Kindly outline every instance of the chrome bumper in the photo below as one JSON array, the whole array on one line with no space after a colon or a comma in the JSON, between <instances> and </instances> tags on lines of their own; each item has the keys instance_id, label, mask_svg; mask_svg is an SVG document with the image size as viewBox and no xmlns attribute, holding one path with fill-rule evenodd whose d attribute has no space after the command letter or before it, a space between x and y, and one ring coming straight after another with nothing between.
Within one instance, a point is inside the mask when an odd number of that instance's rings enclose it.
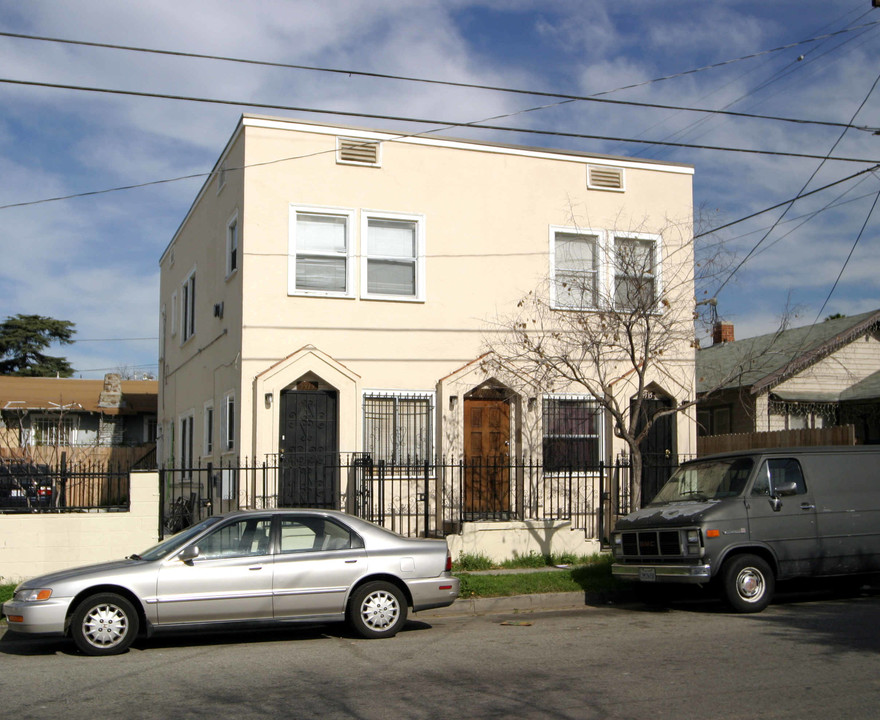
<instances>
[{"instance_id":1,"label":"chrome bumper","mask_svg":"<svg viewBox=\"0 0 880 720\"><path fill-rule=\"evenodd\" d=\"M711 579L712 572L710 564L694 565L626 564L615 562L612 566L612 575L624 580L651 582L706 583Z\"/></svg>"}]
</instances>

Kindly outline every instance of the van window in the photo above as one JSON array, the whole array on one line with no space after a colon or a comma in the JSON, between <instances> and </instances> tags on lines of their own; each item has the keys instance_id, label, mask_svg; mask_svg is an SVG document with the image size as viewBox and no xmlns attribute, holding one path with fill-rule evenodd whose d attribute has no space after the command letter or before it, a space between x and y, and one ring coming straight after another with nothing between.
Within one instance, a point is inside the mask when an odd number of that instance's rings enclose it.
<instances>
[{"instance_id":1,"label":"van window","mask_svg":"<svg viewBox=\"0 0 880 720\"><path fill-rule=\"evenodd\" d=\"M784 459L772 459L764 462L757 476L751 492L752 496L771 496L771 489L776 487L783 483L794 482L796 487L796 494L806 494L806 486L799 462L791 458Z\"/></svg>"}]
</instances>

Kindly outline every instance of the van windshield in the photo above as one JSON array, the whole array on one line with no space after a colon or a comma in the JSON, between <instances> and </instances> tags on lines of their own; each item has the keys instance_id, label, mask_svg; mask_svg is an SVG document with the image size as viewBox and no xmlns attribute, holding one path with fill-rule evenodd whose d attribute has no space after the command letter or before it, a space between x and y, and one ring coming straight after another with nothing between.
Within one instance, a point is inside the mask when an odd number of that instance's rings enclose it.
<instances>
[{"instance_id":1,"label":"van windshield","mask_svg":"<svg viewBox=\"0 0 880 720\"><path fill-rule=\"evenodd\" d=\"M737 458L689 463L680 467L649 504L654 505L688 501L697 501L701 502L738 496L742 493L754 465L753 458Z\"/></svg>"}]
</instances>

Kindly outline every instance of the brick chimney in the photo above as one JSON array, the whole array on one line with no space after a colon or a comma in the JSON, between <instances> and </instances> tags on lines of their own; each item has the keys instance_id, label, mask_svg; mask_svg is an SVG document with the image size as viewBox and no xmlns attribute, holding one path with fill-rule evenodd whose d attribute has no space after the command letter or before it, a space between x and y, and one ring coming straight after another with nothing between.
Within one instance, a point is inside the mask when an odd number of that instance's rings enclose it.
<instances>
[{"instance_id":1,"label":"brick chimney","mask_svg":"<svg viewBox=\"0 0 880 720\"><path fill-rule=\"evenodd\" d=\"M718 321L713 325L713 345L716 345L730 342L734 342L734 323Z\"/></svg>"}]
</instances>

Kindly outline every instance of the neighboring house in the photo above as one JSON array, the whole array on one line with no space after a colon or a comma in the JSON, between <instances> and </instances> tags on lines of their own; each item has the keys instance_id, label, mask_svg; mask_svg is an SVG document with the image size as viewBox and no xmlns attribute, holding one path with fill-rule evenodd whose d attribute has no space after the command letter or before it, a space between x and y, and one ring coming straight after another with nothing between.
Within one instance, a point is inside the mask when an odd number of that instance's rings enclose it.
<instances>
[{"instance_id":1,"label":"neighboring house","mask_svg":"<svg viewBox=\"0 0 880 720\"><path fill-rule=\"evenodd\" d=\"M0 376L0 417L3 429L0 433L0 454L12 457L25 455L43 460L56 460L59 452L66 452L71 460L105 460L111 458L111 448L146 446L156 442L158 382L154 381L121 381L118 374L107 374L103 380L6 376Z\"/></svg>"},{"instance_id":2,"label":"neighboring house","mask_svg":"<svg viewBox=\"0 0 880 720\"><path fill-rule=\"evenodd\" d=\"M827 428L844 425L854 425L856 442L860 444L880 444L880 309L870 312L738 341L733 339L733 326L727 322L716 325L714 345L697 352L697 387L699 393L710 393L698 405L698 434L705 435Z\"/></svg>"},{"instance_id":3,"label":"neighboring house","mask_svg":"<svg viewBox=\"0 0 880 720\"><path fill-rule=\"evenodd\" d=\"M693 168L676 164L424 135L410 135L244 115L161 260L160 425L159 460L179 468L308 453L351 454L391 466L426 462L438 457L542 456L547 469L565 464L558 457L577 447L584 463L612 462L624 449L593 400L576 390L544 396L527 382L487 376L478 360L494 319L542 284L556 290L559 308L591 311L566 293L565 274L588 273L604 286L616 282L608 258L622 243L636 243L654 258L656 293L662 292L662 271L683 258L692 284L691 226ZM679 403L693 392L693 348L683 348L674 362L680 378L656 377L654 392ZM528 516L530 503L505 491L499 518ZM695 452L693 420L672 428L680 452ZM319 493L318 504L347 504L338 477ZM692 303L692 285L685 283L674 302ZM241 482L241 503L253 505L255 491ZM671 218L688 230L664 235ZM450 491L433 475L438 496Z\"/></svg>"}]
</instances>

